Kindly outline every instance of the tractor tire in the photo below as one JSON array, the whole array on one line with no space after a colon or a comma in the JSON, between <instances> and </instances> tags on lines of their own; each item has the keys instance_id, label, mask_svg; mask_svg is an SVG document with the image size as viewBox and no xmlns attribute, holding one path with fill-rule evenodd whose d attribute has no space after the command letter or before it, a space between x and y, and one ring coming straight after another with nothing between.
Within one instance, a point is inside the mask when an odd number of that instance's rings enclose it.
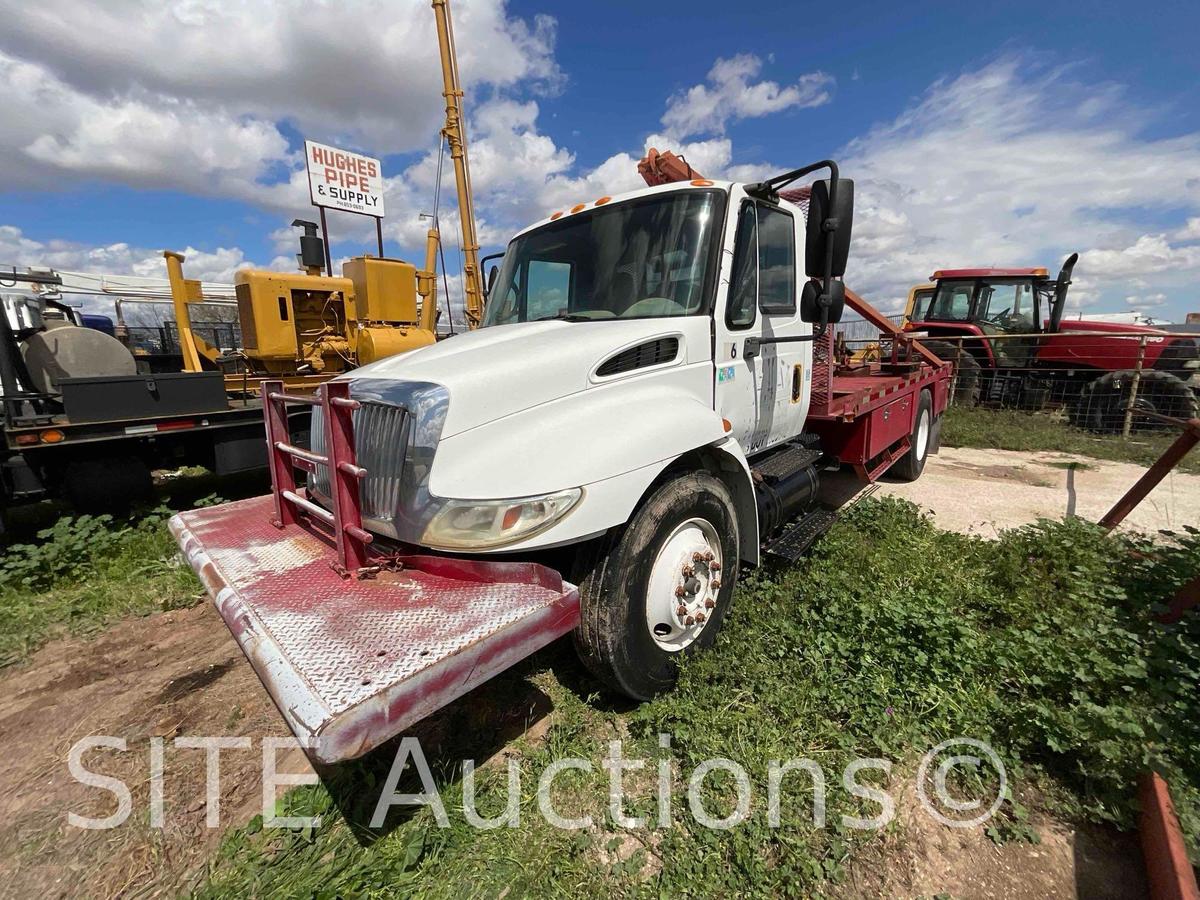
<instances>
[{"instance_id":1,"label":"tractor tire","mask_svg":"<svg viewBox=\"0 0 1200 900\"><path fill-rule=\"evenodd\" d=\"M1134 374L1131 369L1107 373L1084 387L1072 413L1072 421L1081 427L1100 433L1120 433L1123 429L1126 408ZM1185 420L1197 416L1197 399L1189 385L1171 373L1159 370L1148 369L1141 372L1135 408ZM1171 426L1134 414L1130 429L1138 431L1162 430Z\"/></svg>"},{"instance_id":2,"label":"tractor tire","mask_svg":"<svg viewBox=\"0 0 1200 900\"><path fill-rule=\"evenodd\" d=\"M917 480L922 473L932 445L935 428L935 421L932 411L932 402L929 390L921 390L919 397L913 431L910 437L910 451L888 470L888 474L909 482Z\"/></svg>"},{"instance_id":3,"label":"tractor tire","mask_svg":"<svg viewBox=\"0 0 1200 900\"><path fill-rule=\"evenodd\" d=\"M127 514L135 507L153 498L153 483L150 470L141 459L134 457L104 457L76 460L68 464L63 472L62 493L76 511L91 514L98 513Z\"/></svg>"},{"instance_id":4,"label":"tractor tire","mask_svg":"<svg viewBox=\"0 0 1200 900\"><path fill-rule=\"evenodd\" d=\"M649 699L674 687L680 657L711 645L730 605L739 569L739 526L730 490L714 475L701 471L682 474L658 486L627 524L600 538L577 564L581 619L573 639L583 663L605 686L636 700Z\"/></svg>"},{"instance_id":5,"label":"tractor tire","mask_svg":"<svg viewBox=\"0 0 1200 900\"><path fill-rule=\"evenodd\" d=\"M982 371L977 358L967 349L960 350L956 344L950 342L933 340L920 341L925 348L943 360L956 366L956 377L952 400L955 405L970 407L978 405L982 390Z\"/></svg>"}]
</instances>

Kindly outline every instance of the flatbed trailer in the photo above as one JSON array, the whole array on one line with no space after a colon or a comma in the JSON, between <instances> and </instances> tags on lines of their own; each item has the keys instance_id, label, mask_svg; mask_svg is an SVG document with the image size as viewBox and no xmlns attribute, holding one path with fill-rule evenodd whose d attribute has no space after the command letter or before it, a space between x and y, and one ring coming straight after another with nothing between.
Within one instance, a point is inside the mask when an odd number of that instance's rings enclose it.
<instances>
[{"instance_id":1,"label":"flatbed trailer","mask_svg":"<svg viewBox=\"0 0 1200 900\"><path fill-rule=\"evenodd\" d=\"M106 418L80 422L62 414L12 421L3 428L4 449L0 467L3 504L12 505L61 494L83 510L107 508L113 502L144 499L150 485L150 471L197 464L223 476L267 467L267 458L262 438L263 407L260 399L229 399L227 407L180 414ZM293 432L298 435L307 434L309 410L297 409L290 416Z\"/></svg>"}]
</instances>

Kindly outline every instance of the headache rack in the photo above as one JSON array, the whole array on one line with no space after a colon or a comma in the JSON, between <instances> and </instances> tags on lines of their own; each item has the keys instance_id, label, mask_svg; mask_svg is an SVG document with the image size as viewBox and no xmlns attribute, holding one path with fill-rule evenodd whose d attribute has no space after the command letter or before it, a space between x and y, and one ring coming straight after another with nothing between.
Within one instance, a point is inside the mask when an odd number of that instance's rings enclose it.
<instances>
[{"instance_id":1,"label":"headache rack","mask_svg":"<svg viewBox=\"0 0 1200 900\"><path fill-rule=\"evenodd\" d=\"M331 530L337 554L333 567L341 576L360 578L378 572L379 565L368 565L368 548L374 541L373 535L363 528L360 484L369 472L356 461L353 414L363 403L350 397L348 382L326 382L312 395L286 394L282 381L266 381L263 386L264 414L275 513L272 523L279 529L316 521ZM322 415L313 417L323 430L320 446L325 450L324 454L290 444L287 403L305 404L320 410ZM330 510L297 493L296 468L315 475L319 466L325 469Z\"/></svg>"}]
</instances>

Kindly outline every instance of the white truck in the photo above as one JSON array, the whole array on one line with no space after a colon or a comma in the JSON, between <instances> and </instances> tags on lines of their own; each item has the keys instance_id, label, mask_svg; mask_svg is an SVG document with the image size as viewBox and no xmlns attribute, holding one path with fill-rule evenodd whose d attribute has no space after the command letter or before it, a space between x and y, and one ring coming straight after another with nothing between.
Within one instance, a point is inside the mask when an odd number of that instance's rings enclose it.
<instances>
[{"instance_id":1,"label":"white truck","mask_svg":"<svg viewBox=\"0 0 1200 900\"><path fill-rule=\"evenodd\" d=\"M485 328L353 371L313 398L286 396L280 384L265 389L274 494L177 515L170 527L289 725L317 758L329 762L358 756L515 662L568 632L597 678L619 692L644 700L673 686L678 657L711 644L732 603L740 569L770 552L794 559L829 525L833 515L816 505L820 470L849 465L870 481L887 472L916 479L935 446L950 373L939 360L894 334L892 359L860 366L839 365L832 330L845 302L892 334L891 324L842 285L851 234L853 185L827 160L754 185L694 179L597 199L551 215L515 236L490 277ZM288 444L286 404L315 405L311 447ZM799 191L787 187L820 168L831 176Z\"/></svg>"}]
</instances>

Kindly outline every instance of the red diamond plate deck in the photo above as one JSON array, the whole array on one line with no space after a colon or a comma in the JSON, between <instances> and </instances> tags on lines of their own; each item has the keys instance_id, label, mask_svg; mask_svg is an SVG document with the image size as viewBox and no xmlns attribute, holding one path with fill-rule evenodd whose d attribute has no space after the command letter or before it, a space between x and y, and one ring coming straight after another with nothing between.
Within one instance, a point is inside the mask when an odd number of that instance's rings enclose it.
<instances>
[{"instance_id":1,"label":"red diamond plate deck","mask_svg":"<svg viewBox=\"0 0 1200 900\"><path fill-rule=\"evenodd\" d=\"M281 530L270 524L274 504L269 496L180 513L169 521L171 531L294 734L323 762L337 762L359 756L574 628L579 618L578 590L547 567L531 564L416 556L401 557L402 569L359 581L342 579L330 566L331 544L297 526Z\"/></svg>"}]
</instances>

